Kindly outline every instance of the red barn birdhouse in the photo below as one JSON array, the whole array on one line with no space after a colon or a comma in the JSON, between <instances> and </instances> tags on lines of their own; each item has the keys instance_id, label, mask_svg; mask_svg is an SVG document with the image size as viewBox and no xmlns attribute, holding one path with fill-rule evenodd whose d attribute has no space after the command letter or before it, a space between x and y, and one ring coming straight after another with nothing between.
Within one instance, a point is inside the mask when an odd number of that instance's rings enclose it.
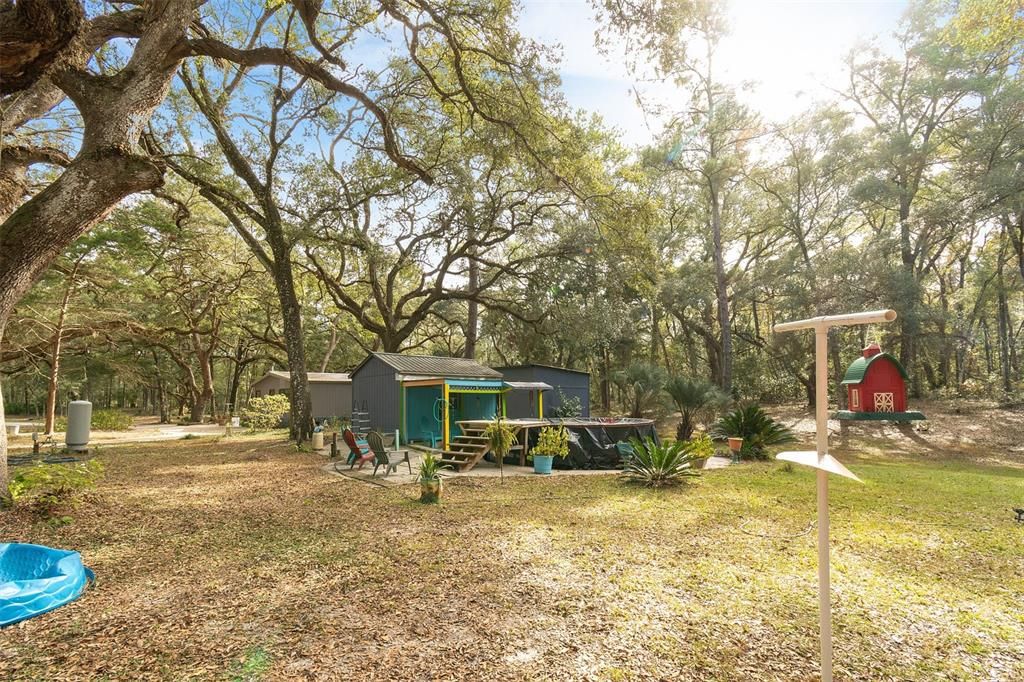
<instances>
[{"instance_id":1,"label":"red barn birdhouse","mask_svg":"<svg viewBox=\"0 0 1024 682\"><path fill-rule=\"evenodd\" d=\"M908 375L898 360L888 353L883 353L876 342L863 349L862 356L850 365L841 384L846 387L848 409L836 413L835 419L900 421L921 420L926 418L921 412L907 411L906 396L906 382Z\"/></svg>"}]
</instances>

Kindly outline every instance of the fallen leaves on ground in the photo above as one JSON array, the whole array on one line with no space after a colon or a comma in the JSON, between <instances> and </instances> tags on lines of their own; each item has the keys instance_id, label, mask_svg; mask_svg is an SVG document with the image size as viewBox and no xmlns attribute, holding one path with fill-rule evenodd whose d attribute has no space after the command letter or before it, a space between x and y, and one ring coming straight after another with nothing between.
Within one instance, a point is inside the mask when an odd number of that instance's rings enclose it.
<instances>
[{"instance_id":1,"label":"fallen leaves on ground","mask_svg":"<svg viewBox=\"0 0 1024 682\"><path fill-rule=\"evenodd\" d=\"M0 632L0 679L664 680L805 680L817 677L816 534L798 534L814 517L814 474L765 463L711 471L691 486L653 492L624 484L613 476L451 480L441 506L420 505L416 486L375 487L322 471L323 457L297 451L282 442L250 439L197 440L103 448L108 477L73 512L74 524L54 529L21 512L0 514L0 538L78 549L97 574L97 584L75 603ZM867 484L838 481L833 486L833 596L838 680L1020 679L1024 657L1024 531L1005 511L1024 491L1022 469L951 462L867 459L852 464Z\"/></svg>"}]
</instances>

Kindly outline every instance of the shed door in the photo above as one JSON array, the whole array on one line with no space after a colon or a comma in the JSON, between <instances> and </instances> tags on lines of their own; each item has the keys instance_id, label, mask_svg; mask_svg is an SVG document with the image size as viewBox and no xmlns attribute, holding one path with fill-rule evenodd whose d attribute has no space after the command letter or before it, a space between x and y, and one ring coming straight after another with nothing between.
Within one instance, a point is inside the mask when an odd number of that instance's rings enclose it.
<instances>
[{"instance_id":1,"label":"shed door","mask_svg":"<svg viewBox=\"0 0 1024 682\"><path fill-rule=\"evenodd\" d=\"M876 412L886 412L890 413L894 412L894 394L891 392L879 392L874 394L874 406Z\"/></svg>"}]
</instances>

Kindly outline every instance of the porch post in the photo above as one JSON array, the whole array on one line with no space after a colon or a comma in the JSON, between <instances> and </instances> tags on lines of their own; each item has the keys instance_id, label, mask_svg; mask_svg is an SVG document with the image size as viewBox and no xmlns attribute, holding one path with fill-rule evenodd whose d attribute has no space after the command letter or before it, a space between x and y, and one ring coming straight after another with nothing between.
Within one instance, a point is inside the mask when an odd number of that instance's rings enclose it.
<instances>
[{"instance_id":1,"label":"porch post","mask_svg":"<svg viewBox=\"0 0 1024 682\"><path fill-rule=\"evenodd\" d=\"M448 450L449 446L449 403L450 395L448 383L446 381L442 384L443 388L443 406L442 443L442 450Z\"/></svg>"},{"instance_id":2,"label":"porch post","mask_svg":"<svg viewBox=\"0 0 1024 682\"><path fill-rule=\"evenodd\" d=\"M408 443L407 432L407 390L404 382L401 382L400 416L399 423L400 427L399 438L405 437ZM396 448L401 446L401 442L396 442L395 445Z\"/></svg>"}]
</instances>

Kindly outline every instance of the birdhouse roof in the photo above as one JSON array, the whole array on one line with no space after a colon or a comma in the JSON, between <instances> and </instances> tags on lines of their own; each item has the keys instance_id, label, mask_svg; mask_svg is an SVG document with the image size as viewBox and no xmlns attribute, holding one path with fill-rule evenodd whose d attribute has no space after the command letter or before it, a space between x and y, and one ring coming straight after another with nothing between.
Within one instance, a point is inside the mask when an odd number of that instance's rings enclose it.
<instances>
[{"instance_id":1,"label":"birdhouse roof","mask_svg":"<svg viewBox=\"0 0 1024 682\"><path fill-rule=\"evenodd\" d=\"M901 364L894 356L883 352L867 357L858 357L848 368L841 384L858 384L862 382L867 374L869 367L878 360L884 358L893 363L905 380L910 378Z\"/></svg>"}]
</instances>

